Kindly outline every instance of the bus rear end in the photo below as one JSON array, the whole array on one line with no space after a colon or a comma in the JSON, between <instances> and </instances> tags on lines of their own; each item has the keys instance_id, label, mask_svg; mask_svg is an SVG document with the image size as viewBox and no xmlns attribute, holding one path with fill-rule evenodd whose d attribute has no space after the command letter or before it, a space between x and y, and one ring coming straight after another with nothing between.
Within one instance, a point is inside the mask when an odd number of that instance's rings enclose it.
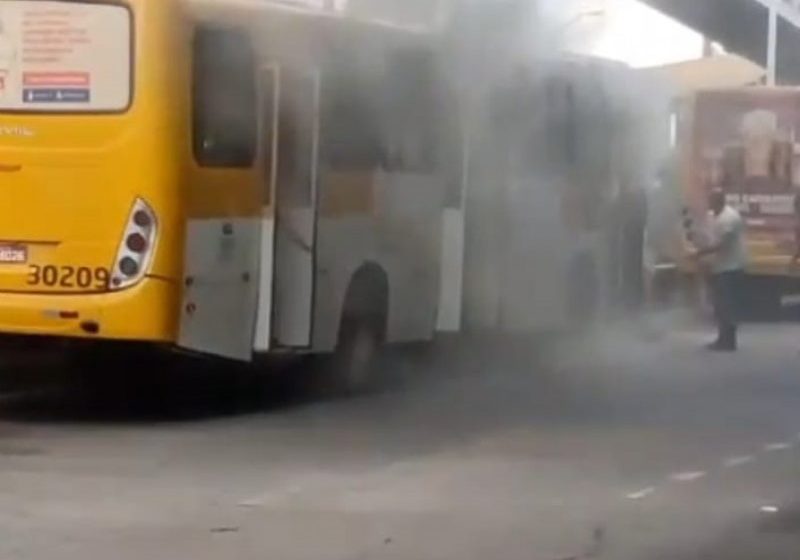
<instances>
[{"instance_id":1,"label":"bus rear end","mask_svg":"<svg viewBox=\"0 0 800 560\"><path fill-rule=\"evenodd\" d=\"M168 23L154 10L164 10L166 2L109 3L93 1L4 0L0 6L0 333L169 342L175 341L176 257L169 251L180 228L173 227L173 216L178 214L176 191L179 171L170 154L171 131L181 127L179 121L159 118L168 112L161 87L171 87L166 70L147 64L158 49L170 48L160 31ZM141 25L143 18L164 24Z\"/></svg>"}]
</instances>

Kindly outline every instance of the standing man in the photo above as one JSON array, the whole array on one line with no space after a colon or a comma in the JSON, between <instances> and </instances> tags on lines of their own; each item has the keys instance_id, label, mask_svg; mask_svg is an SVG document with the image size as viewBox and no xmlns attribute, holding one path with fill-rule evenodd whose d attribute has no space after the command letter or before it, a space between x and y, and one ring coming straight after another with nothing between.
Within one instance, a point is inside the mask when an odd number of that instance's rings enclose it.
<instances>
[{"instance_id":1,"label":"standing man","mask_svg":"<svg viewBox=\"0 0 800 560\"><path fill-rule=\"evenodd\" d=\"M726 203L724 190L714 188L709 195L709 205L711 213L710 244L693 252L696 258L711 257L711 279L710 283L713 305L719 332L717 340L707 347L712 351L734 352L737 348L737 340L741 287L747 260L744 236L744 223L738 211Z\"/></svg>"}]
</instances>

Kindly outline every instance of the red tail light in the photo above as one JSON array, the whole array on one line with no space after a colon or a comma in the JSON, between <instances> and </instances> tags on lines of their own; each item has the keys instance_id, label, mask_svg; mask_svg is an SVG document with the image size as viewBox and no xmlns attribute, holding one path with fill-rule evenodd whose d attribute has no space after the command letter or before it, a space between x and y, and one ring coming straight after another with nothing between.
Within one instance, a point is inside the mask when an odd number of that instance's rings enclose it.
<instances>
[{"instance_id":1,"label":"red tail light","mask_svg":"<svg viewBox=\"0 0 800 560\"><path fill-rule=\"evenodd\" d=\"M139 272L140 268L138 264L135 260L130 257L124 257L120 262L119 267L120 271L125 277L130 278L135 277Z\"/></svg>"},{"instance_id":2,"label":"red tail light","mask_svg":"<svg viewBox=\"0 0 800 560\"><path fill-rule=\"evenodd\" d=\"M142 210L137 210L133 216L133 223L138 226L142 228L147 228L152 226L153 222L151 216L146 211Z\"/></svg>"},{"instance_id":3,"label":"red tail light","mask_svg":"<svg viewBox=\"0 0 800 560\"><path fill-rule=\"evenodd\" d=\"M143 235L137 232L129 235L126 240L126 245L129 250L135 253L142 253L146 250L147 246L147 241Z\"/></svg>"},{"instance_id":4,"label":"red tail light","mask_svg":"<svg viewBox=\"0 0 800 560\"><path fill-rule=\"evenodd\" d=\"M122 242L118 251L112 273L111 285L112 289L122 289L138 283L148 271L153 256L157 233L157 221L156 216L151 207L142 198L137 198L132 209L127 223Z\"/></svg>"}]
</instances>

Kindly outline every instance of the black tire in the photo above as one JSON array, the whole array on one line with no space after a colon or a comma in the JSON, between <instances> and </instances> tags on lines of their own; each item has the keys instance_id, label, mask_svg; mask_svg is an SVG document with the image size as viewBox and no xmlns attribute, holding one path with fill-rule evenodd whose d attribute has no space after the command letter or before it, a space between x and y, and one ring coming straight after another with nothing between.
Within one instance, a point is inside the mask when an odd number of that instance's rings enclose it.
<instances>
[{"instance_id":1,"label":"black tire","mask_svg":"<svg viewBox=\"0 0 800 560\"><path fill-rule=\"evenodd\" d=\"M325 359L315 358L311 360L315 365L311 367L312 390L319 391L331 396L348 396L363 393L375 387L380 376L379 358L386 339L389 305L389 290L387 276L381 267L373 263L365 263L352 277L344 299L337 337L337 342L333 355Z\"/></svg>"},{"instance_id":2,"label":"black tire","mask_svg":"<svg viewBox=\"0 0 800 560\"><path fill-rule=\"evenodd\" d=\"M365 393L376 386L379 380L379 359L384 341L384 318L357 316L350 316L343 318L335 351L329 362L325 372L328 393L341 396L352 396Z\"/></svg>"}]
</instances>

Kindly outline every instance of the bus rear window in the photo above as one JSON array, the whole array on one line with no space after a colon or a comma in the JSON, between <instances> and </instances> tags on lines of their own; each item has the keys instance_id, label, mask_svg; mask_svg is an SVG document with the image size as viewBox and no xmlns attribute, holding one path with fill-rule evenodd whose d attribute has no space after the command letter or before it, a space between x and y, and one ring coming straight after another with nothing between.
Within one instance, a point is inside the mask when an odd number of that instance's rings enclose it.
<instances>
[{"instance_id":1,"label":"bus rear window","mask_svg":"<svg viewBox=\"0 0 800 560\"><path fill-rule=\"evenodd\" d=\"M3 0L0 4L0 111L51 112L113 112L126 110L131 100L131 16L128 9L121 6L97 3L42 0Z\"/></svg>"}]
</instances>

